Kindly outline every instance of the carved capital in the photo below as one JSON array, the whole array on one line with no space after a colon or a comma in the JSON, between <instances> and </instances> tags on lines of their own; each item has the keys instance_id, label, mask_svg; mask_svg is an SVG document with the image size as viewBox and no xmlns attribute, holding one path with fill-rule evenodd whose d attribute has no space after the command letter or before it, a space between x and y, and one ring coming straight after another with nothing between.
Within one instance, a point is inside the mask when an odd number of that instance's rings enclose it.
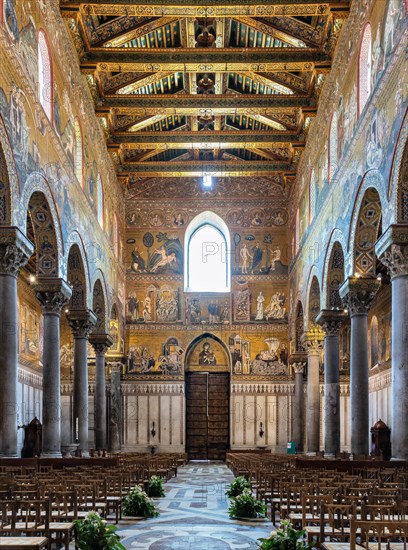
<instances>
[{"instance_id":1,"label":"carved capital","mask_svg":"<svg viewBox=\"0 0 408 550\"><path fill-rule=\"evenodd\" d=\"M72 289L63 279L57 278L40 278L37 284L32 287L41 305L43 314L51 314L60 315L62 309L68 302L72 294Z\"/></svg>"},{"instance_id":2,"label":"carved capital","mask_svg":"<svg viewBox=\"0 0 408 550\"><path fill-rule=\"evenodd\" d=\"M306 350L308 355L319 355L323 347L324 334L321 328L316 326L311 329L303 334L301 338L301 342Z\"/></svg>"},{"instance_id":3,"label":"carved capital","mask_svg":"<svg viewBox=\"0 0 408 550\"><path fill-rule=\"evenodd\" d=\"M337 335L341 326L344 321L348 318L347 313L341 310L334 310L326 309L320 311L316 318L316 322L321 326L326 336L333 336Z\"/></svg>"},{"instance_id":4,"label":"carved capital","mask_svg":"<svg viewBox=\"0 0 408 550\"><path fill-rule=\"evenodd\" d=\"M303 374L306 364L303 362L293 362L291 366L295 374Z\"/></svg>"},{"instance_id":5,"label":"carved capital","mask_svg":"<svg viewBox=\"0 0 408 550\"><path fill-rule=\"evenodd\" d=\"M391 225L388 228L377 242L375 247L376 253L382 263L386 266L391 277L391 279L402 276L408 276L408 224L400 224L398 225Z\"/></svg>"},{"instance_id":6,"label":"carved capital","mask_svg":"<svg viewBox=\"0 0 408 550\"><path fill-rule=\"evenodd\" d=\"M0 274L6 275L10 275L14 277L18 276L19 269L25 265L33 253L34 251L34 246L17 227L2 227L0 230Z\"/></svg>"},{"instance_id":7,"label":"carved capital","mask_svg":"<svg viewBox=\"0 0 408 550\"><path fill-rule=\"evenodd\" d=\"M70 310L67 314L67 318L71 329L75 338L85 338L87 339L95 324L97 319L95 315L91 310L85 309L80 309L78 310Z\"/></svg>"},{"instance_id":8,"label":"carved capital","mask_svg":"<svg viewBox=\"0 0 408 550\"><path fill-rule=\"evenodd\" d=\"M351 317L355 315L366 315L368 312L381 285L381 281L371 277L349 277L341 286L339 290L341 298Z\"/></svg>"},{"instance_id":9,"label":"carved capital","mask_svg":"<svg viewBox=\"0 0 408 550\"><path fill-rule=\"evenodd\" d=\"M109 334L104 333L96 334L91 334L89 340L95 351L96 355L105 355L111 345L112 345L113 341Z\"/></svg>"}]
</instances>

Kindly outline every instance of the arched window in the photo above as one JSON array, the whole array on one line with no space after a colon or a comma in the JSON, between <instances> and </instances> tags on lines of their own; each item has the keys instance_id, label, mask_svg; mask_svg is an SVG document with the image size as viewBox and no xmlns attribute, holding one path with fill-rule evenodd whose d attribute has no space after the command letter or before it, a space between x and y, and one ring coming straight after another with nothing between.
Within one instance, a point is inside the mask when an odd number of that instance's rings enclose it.
<instances>
[{"instance_id":1,"label":"arched window","mask_svg":"<svg viewBox=\"0 0 408 550\"><path fill-rule=\"evenodd\" d=\"M50 122L53 122L53 79L52 62L47 38L43 30L40 29L38 37L38 90L40 102Z\"/></svg>"},{"instance_id":2,"label":"arched window","mask_svg":"<svg viewBox=\"0 0 408 550\"><path fill-rule=\"evenodd\" d=\"M113 219L113 243L115 256L118 257L119 253L119 235L118 222L116 213L115 212Z\"/></svg>"},{"instance_id":3,"label":"arched window","mask_svg":"<svg viewBox=\"0 0 408 550\"><path fill-rule=\"evenodd\" d=\"M75 118L75 141L74 162L75 174L79 183L80 183L83 188L83 146L82 133L79 121Z\"/></svg>"},{"instance_id":4,"label":"arched window","mask_svg":"<svg viewBox=\"0 0 408 550\"><path fill-rule=\"evenodd\" d=\"M376 316L372 316L370 333L371 349L371 368L375 367L378 363L378 346L379 342L378 327L378 321Z\"/></svg>"},{"instance_id":5,"label":"arched window","mask_svg":"<svg viewBox=\"0 0 408 550\"><path fill-rule=\"evenodd\" d=\"M315 215L317 199L317 191L316 186L314 168L311 173L311 175L309 185L309 222L311 223L313 220Z\"/></svg>"},{"instance_id":6,"label":"arched window","mask_svg":"<svg viewBox=\"0 0 408 550\"><path fill-rule=\"evenodd\" d=\"M104 228L104 198L102 181L99 173L98 172L97 181L97 215L98 221L102 229Z\"/></svg>"},{"instance_id":7,"label":"arched window","mask_svg":"<svg viewBox=\"0 0 408 550\"><path fill-rule=\"evenodd\" d=\"M358 111L360 115L364 108L371 93L371 52L372 46L371 29L370 24L367 24L364 30L360 46L358 70Z\"/></svg>"},{"instance_id":8,"label":"arched window","mask_svg":"<svg viewBox=\"0 0 408 550\"><path fill-rule=\"evenodd\" d=\"M296 212L295 229L295 255L296 255L299 249L300 237L300 214L299 207Z\"/></svg>"},{"instance_id":9,"label":"arched window","mask_svg":"<svg viewBox=\"0 0 408 550\"><path fill-rule=\"evenodd\" d=\"M230 248L229 231L224 221L218 216L211 212L204 212L194 218L187 228L185 236L185 291L212 292L230 292L230 287Z\"/></svg>"},{"instance_id":10,"label":"arched window","mask_svg":"<svg viewBox=\"0 0 408 550\"><path fill-rule=\"evenodd\" d=\"M337 155L338 133L338 128L337 130L338 122L338 116L336 110L332 116L330 127L329 140L328 163L328 181L330 182L337 168Z\"/></svg>"}]
</instances>

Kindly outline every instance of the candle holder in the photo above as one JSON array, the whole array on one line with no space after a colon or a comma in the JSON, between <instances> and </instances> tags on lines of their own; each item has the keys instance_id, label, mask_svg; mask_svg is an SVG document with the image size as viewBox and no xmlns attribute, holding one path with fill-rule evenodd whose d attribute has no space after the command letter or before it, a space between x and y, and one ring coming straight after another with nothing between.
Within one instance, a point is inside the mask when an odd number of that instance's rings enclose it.
<instances>
[{"instance_id":1,"label":"candle holder","mask_svg":"<svg viewBox=\"0 0 408 550\"><path fill-rule=\"evenodd\" d=\"M153 438L155 437L156 433L155 427L155 423L153 420L152 425L150 432Z\"/></svg>"},{"instance_id":2,"label":"candle holder","mask_svg":"<svg viewBox=\"0 0 408 550\"><path fill-rule=\"evenodd\" d=\"M259 432L259 436L262 438L264 435L263 423L261 422L260 421Z\"/></svg>"}]
</instances>

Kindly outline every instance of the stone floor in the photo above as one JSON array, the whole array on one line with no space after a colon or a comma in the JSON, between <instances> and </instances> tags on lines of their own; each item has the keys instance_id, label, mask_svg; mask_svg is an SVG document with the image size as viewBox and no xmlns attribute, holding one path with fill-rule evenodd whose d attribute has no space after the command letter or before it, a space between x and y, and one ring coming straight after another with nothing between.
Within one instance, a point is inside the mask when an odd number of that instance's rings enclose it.
<instances>
[{"instance_id":1,"label":"stone floor","mask_svg":"<svg viewBox=\"0 0 408 550\"><path fill-rule=\"evenodd\" d=\"M257 548L256 540L269 534L272 528L271 521L253 522L230 520L228 516L228 500L225 495L226 486L233 480L233 475L226 465L221 463L193 462L179 469L177 478L172 478L166 485L166 497L157 500L160 512L160 517L137 522L120 521L118 533L123 537L122 542L127 549L160 550L248 550Z\"/></svg>"}]
</instances>

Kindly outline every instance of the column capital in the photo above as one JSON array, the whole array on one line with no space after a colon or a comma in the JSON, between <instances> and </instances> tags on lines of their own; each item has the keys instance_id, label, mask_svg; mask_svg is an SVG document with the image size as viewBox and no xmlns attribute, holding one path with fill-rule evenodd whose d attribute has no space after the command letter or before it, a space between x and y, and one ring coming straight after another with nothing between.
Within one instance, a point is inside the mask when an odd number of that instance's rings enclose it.
<instances>
[{"instance_id":1,"label":"column capital","mask_svg":"<svg viewBox=\"0 0 408 550\"><path fill-rule=\"evenodd\" d=\"M305 351L297 351L292 353L291 353L289 357L289 365L300 362L306 364L307 359L307 355Z\"/></svg>"},{"instance_id":2,"label":"column capital","mask_svg":"<svg viewBox=\"0 0 408 550\"><path fill-rule=\"evenodd\" d=\"M37 284L33 285L33 289L41 305L43 314L53 314L60 315L62 309L68 302L72 294L72 290L66 281L60 278L52 278L40 277Z\"/></svg>"},{"instance_id":3,"label":"column capital","mask_svg":"<svg viewBox=\"0 0 408 550\"><path fill-rule=\"evenodd\" d=\"M96 334L92 333L89 338L89 341L93 347L97 355L105 355L110 346L114 343L110 335L106 333L100 333Z\"/></svg>"},{"instance_id":4,"label":"column capital","mask_svg":"<svg viewBox=\"0 0 408 550\"><path fill-rule=\"evenodd\" d=\"M295 362L291 364L291 366L295 374L303 374L306 363L304 362Z\"/></svg>"},{"instance_id":5,"label":"column capital","mask_svg":"<svg viewBox=\"0 0 408 550\"><path fill-rule=\"evenodd\" d=\"M318 326L314 326L309 330L304 333L301 338L301 341L307 352L307 355L320 355L320 351L323 349L323 345L324 335L323 330Z\"/></svg>"},{"instance_id":6,"label":"column capital","mask_svg":"<svg viewBox=\"0 0 408 550\"><path fill-rule=\"evenodd\" d=\"M381 285L382 282L372 277L348 277L340 287L339 290L340 296L344 304L349 311L350 317L357 315L366 315L368 312Z\"/></svg>"},{"instance_id":7,"label":"column capital","mask_svg":"<svg viewBox=\"0 0 408 550\"><path fill-rule=\"evenodd\" d=\"M5 275L10 275L14 277L18 276L19 269L25 265L34 252L34 246L31 242L21 231L18 227L0 227L0 274Z\"/></svg>"},{"instance_id":8,"label":"column capital","mask_svg":"<svg viewBox=\"0 0 408 550\"><path fill-rule=\"evenodd\" d=\"M393 279L402 276L408 276L408 224L394 224L389 226L377 242L375 246L376 255L387 268L392 280Z\"/></svg>"},{"instance_id":9,"label":"column capital","mask_svg":"<svg viewBox=\"0 0 408 550\"><path fill-rule=\"evenodd\" d=\"M342 324L348 317L346 311L340 310L325 309L320 311L316 318L316 322L321 326L326 336L333 336L337 335Z\"/></svg>"},{"instance_id":10,"label":"column capital","mask_svg":"<svg viewBox=\"0 0 408 550\"><path fill-rule=\"evenodd\" d=\"M88 338L91 331L96 323L97 319L95 315L91 310L87 309L71 309L67 314L67 318L70 326L73 332L74 338Z\"/></svg>"}]
</instances>

